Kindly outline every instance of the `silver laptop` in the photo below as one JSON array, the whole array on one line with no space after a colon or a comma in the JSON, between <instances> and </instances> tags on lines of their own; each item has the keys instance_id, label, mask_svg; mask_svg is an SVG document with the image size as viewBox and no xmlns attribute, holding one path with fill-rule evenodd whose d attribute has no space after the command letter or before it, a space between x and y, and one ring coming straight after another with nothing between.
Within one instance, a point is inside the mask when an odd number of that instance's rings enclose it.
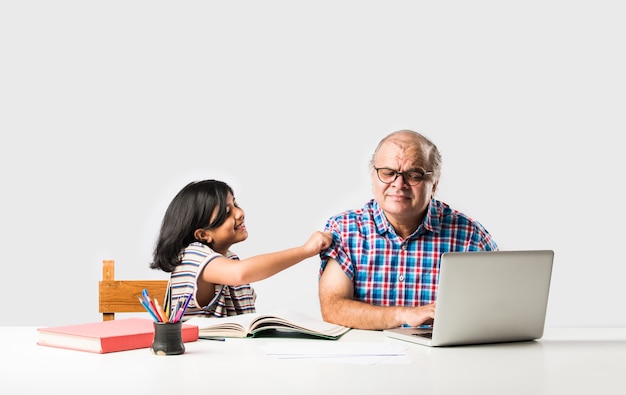
<instances>
[{"instance_id":1,"label":"silver laptop","mask_svg":"<svg viewBox=\"0 0 626 395\"><path fill-rule=\"evenodd\" d=\"M527 251L452 252L442 254L440 265L440 275L437 294L435 314L432 327L426 328L401 327L382 331L389 337L429 346L449 346L534 340L543 336L554 254L553 250L531 250Z\"/></svg>"}]
</instances>

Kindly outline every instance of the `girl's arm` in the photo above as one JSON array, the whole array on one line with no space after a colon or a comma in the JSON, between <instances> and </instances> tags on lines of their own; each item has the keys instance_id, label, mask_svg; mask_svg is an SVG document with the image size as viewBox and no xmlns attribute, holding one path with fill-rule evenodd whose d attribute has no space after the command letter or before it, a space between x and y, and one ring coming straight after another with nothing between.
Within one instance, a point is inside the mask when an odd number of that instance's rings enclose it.
<instances>
[{"instance_id":1,"label":"girl's arm","mask_svg":"<svg viewBox=\"0 0 626 395\"><path fill-rule=\"evenodd\" d=\"M215 258L204 269L201 277L204 282L215 284L222 284L234 286L250 283L265 279L306 259L318 254L331 245L332 238L330 232L318 232L312 234L304 245L287 249L280 251L258 255L237 261L222 257Z\"/></svg>"}]
</instances>

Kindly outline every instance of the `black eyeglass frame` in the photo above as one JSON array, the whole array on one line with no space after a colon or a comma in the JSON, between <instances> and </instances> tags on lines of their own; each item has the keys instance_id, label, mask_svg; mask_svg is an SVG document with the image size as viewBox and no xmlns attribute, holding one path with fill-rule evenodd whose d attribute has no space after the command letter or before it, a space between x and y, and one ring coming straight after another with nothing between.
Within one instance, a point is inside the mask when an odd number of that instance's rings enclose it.
<instances>
[{"instance_id":1,"label":"black eyeglass frame","mask_svg":"<svg viewBox=\"0 0 626 395\"><path fill-rule=\"evenodd\" d=\"M381 168L373 167L376 172L378 179L382 182L386 184L392 184L399 177L397 176L402 176L403 181L407 184L413 186L420 184L426 176L433 174L432 170L424 172L419 170L410 170L402 172L398 171L394 169L386 168ZM381 176L380 170L382 170L395 173L391 181L384 181ZM410 176L411 173L419 174L419 178L415 178L411 179Z\"/></svg>"}]
</instances>

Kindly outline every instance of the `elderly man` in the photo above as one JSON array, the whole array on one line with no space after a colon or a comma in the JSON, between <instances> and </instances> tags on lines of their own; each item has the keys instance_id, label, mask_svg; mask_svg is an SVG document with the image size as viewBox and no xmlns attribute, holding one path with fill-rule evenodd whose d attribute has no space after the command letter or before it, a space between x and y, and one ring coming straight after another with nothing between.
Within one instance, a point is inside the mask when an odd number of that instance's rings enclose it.
<instances>
[{"instance_id":1,"label":"elderly man","mask_svg":"<svg viewBox=\"0 0 626 395\"><path fill-rule=\"evenodd\" d=\"M377 146L370 163L373 198L360 209L346 211L330 218L325 229L332 232L333 242L330 248L322 252L319 283L319 296L322 315L325 321L360 329L380 330L405 325L416 326L433 322L441 254L451 251L478 251L497 250L497 246L486 229L478 222L434 198L441 172L441 157L437 147L425 136L409 130L401 130L384 137Z\"/></svg>"}]
</instances>

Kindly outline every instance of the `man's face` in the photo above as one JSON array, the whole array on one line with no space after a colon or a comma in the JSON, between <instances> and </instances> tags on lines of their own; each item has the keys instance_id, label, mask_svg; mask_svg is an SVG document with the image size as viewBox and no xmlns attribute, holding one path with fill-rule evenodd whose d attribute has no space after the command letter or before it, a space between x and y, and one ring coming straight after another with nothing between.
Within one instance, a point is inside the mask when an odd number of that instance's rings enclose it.
<instances>
[{"instance_id":1,"label":"man's face","mask_svg":"<svg viewBox=\"0 0 626 395\"><path fill-rule=\"evenodd\" d=\"M427 208L436 188L436 182L431 174L425 175L422 180L415 185L409 185L404 175L398 175L395 180L388 184L380 180L374 168L371 175L372 189L374 197L385 213L388 219L395 227L399 224L403 224L415 222L421 223L424 217ZM387 141L379 148L374 159L374 167L378 169L382 168L394 170L398 172L418 171L425 174L433 169L428 168L427 155L419 143L413 140L398 138L394 138Z\"/></svg>"}]
</instances>

